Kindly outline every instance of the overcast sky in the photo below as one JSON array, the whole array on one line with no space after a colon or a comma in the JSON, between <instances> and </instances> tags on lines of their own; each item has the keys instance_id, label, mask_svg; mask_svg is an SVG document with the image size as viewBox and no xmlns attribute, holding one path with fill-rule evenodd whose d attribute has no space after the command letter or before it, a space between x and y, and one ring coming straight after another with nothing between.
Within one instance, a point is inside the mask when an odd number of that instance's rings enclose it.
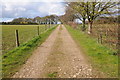
<instances>
[{"instance_id":1,"label":"overcast sky","mask_svg":"<svg viewBox=\"0 0 120 80\"><path fill-rule=\"evenodd\" d=\"M0 1L0 5L2 5L1 7L2 11L1 9L0 12L1 13L3 14L0 14L0 23L2 21L10 21L14 18L22 17L31 18L38 16L43 17L49 15L54 14L59 16L65 14L65 3L62 2L62 0L41 0L37 1L39 0L34 0L34 2L30 0L25 0L21 2L20 0L5 0L1 2Z\"/></svg>"},{"instance_id":2,"label":"overcast sky","mask_svg":"<svg viewBox=\"0 0 120 80\"><path fill-rule=\"evenodd\" d=\"M68 1L77 1L75 0L0 0L0 22L4 21L8 21L6 22L13 20L14 18L23 17L29 18L33 18L37 16L43 17L45 16L54 14L59 16L65 14L65 5L66 7L65 2Z\"/></svg>"}]
</instances>

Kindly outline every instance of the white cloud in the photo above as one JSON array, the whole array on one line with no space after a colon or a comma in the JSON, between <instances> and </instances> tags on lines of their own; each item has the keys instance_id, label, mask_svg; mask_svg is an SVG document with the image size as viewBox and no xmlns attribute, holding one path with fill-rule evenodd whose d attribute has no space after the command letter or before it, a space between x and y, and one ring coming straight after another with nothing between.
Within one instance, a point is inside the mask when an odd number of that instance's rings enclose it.
<instances>
[{"instance_id":1,"label":"white cloud","mask_svg":"<svg viewBox=\"0 0 120 80\"><path fill-rule=\"evenodd\" d=\"M49 15L50 14L63 15L65 13L65 9L64 5L58 4L53 4L53 7L52 5L49 11Z\"/></svg>"},{"instance_id":2,"label":"white cloud","mask_svg":"<svg viewBox=\"0 0 120 80\"><path fill-rule=\"evenodd\" d=\"M17 9L21 11L26 11L26 9L22 7L18 7Z\"/></svg>"},{"instance_id":3,"label":"white cloud","mask_svg":"<svg viewBox=\"0 0 120 80\"><path fill-rule=\"evenodd\" d=\"M10 4L6 3L5 6L5 10L7 11L11 11L12 10L12 6Z\"/></svg>"},{"instance_id":4,"label":"white cloud","mask_svg":"<svg viewBox=\"0 0 120 80\"><path fill-rule=\"evenodd\" d=\"M2 17L5 18L9 18L24 17L29 17L44 16L53 14L60 15L64 14L65 12L64 4L60 2L5 2L5 1L1 3L0 4L2 4L2 15L3 13ZM51 1L53 0L49 0Z\"/></svg>"},{"instance_id":5,"label":"white cloud","mask_svg":"<svg viewBox=\"0 0 120 80\"><path fill-rule=\"evenodd\" d=\"M33 0L2 0L2 2L33 2ZM65 2L65 0L34 0L34 2Z\"/></svg>"},{"instance_id":6,"label":"white cloud","mask_svg":"<svg viewBox=\"0 0 120 80\"><path fill-rule=\"evenodd\" d=\"M11 22L13 19L14 18L0 18L0 22Z\"/></svg>"}]
</instances>

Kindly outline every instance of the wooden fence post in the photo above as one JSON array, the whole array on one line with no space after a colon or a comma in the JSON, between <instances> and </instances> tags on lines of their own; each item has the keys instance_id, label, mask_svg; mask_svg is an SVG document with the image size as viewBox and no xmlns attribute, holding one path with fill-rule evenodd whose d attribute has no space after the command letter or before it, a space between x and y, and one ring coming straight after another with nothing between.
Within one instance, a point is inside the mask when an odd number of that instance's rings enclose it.
<instances>
[{"instance_id":1,"label":"wooden fence post","mask_svg":"<svg viewBox=\"0 0 120 80\"><path fill-rule=\"evenodd\" d=\"M102 34L100 34L100 43L102 44L103 43L102 40Z\"/></svg>"},{"instance_id":2,"label":"wooden fence post","mask_svg":"<svg viewBox=\"0 0 120 80\"><path fill-rule=\"evenodd\" d=\"M98 38L97 40L98 40L97 42L99 43L99 37L99 33L97 34Z\"/></svg>"},{"instance_id":3,"label":"wooden fence post","mask_svg":"<svg viewBox=\"0 0 120 80\"><path fill-rule=\"evenodd\" d=\"M15 34L16 40L16 47L19 47L20 43L19 42L19 37L18 30L15 30Z\"/></svg>"},{"instance_id":4,"label":"wooden fence post","mask_svg":"<svg viewBox=\"0 0 120 80\"><path fill-rule=\"evenodd\" d=\"M39 26L37 27L38 31L38 37L39 35Z\"/></svg>"},{"instance_id":5,"label":"wooden fence post","mask_svg":"<svg viewBox=\"0 0 120 80\"><path fill-rule=\"evenodd\" d=\"M46 23L45 30L46 32L47 29L47 25Z\"/></svg>"},{"instance_id":6,"label":"wooden fence post","mask_svg":"<svg viewBox=\"0 0 120 80\"><path fill-rule=\"evenodd\" d=\"M46 27L46 31L48 29L49 25L49 23Z\"/></svg>"},{"instance_id":7,"label":"wooden fence post","mask_svg":"<svg viewBox=\"0 0 120 80\"><path fill-rule=\"evenodd\" d=\"M49 30L50 27L50 22L48 28Z\"/></svg>"},{"instance_id":8,"label":"wooden fence post","mask_svg":"<svg viewBox=\"0 0 120 80\"><path fill-rule=\"evenodd\" d=\"M49 29L51 26L51 18L49 21Z\"/></svg>"},{"instance_id":9,"label":"wooden fence post","mask_svg":"<svg viewBox=\"0 0 120 80\"><path fill-rule=\"evenodd\" d=\"M42 33L43 32L46 30L46 25L44 25Z\"/></svg>"}]
</instances>

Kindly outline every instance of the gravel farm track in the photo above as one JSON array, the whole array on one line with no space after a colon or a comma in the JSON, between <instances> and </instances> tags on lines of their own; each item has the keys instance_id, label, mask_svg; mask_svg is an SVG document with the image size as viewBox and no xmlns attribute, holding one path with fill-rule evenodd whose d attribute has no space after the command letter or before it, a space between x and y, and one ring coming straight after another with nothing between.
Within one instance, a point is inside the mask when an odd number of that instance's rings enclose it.
<instances>
[{"instance_id":1,"label":"gravel farm track","mask_svg":"<svg viewBox=\"0 0 120 80\"><path fill-rule=\"evenodd\" d=\"M13 77L14 78L47 78L51 77L60 78L94 78L103 77L103 73L101 73L97 71L94 70L91 65L89 61L88 63L87 57L84 54L82 50L78 46L72 38L68 31L67 30L64 25L59 25L51 34L46 40L43 44L42 44L34 51L32 55L18 72L17 71Z\"/></svg>"}]
</instances>

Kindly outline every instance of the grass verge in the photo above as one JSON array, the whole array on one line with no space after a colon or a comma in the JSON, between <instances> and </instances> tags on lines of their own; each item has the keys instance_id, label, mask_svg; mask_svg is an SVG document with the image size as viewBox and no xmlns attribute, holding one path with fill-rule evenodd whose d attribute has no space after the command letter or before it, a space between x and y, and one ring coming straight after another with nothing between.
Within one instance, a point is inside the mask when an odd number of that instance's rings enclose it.
<instances>
[{"instance_id":1,"label":"grass verge","mask_svg":"<svg viewBox=\"0 0 120 80\"><path fill-rule=\"evenodd\" d=\"M103 72L108 76L106 77L118 77L118 56L112 55L116 52L115 51L108 48L102 45L97 43L95 39L92 38L86 34L78 30L76 30L71 27L67 25L66 26L66 27L69 32L78 45L83 48L83 51L85 51L85 55L88 56L89 60L92 64L93 67Z\"/></svg>"},{"instance_id":2,"label":"grass verge","mask_svg":"<svg viewBox=\"0 0 120 80\"><path fill-rule=\"evenodd\" d=\"M16 48L9 52L2 55L2 76L3 78L7 78L11 77L14 73L18 71L23 64L25 64L26 60L31 56L29 55L32 55L33 50L35 50L36 49L38 45L42 44L47 38L50 34L56 27L54 27L50 29L46 32L39 35L41 36L35 37L35 38L31 40L26 43L25 43L17 48Z\"/></svg>"},{"instance_id":3,"label":"grass verge","mask_svg":"<svg viewBox=\"0 0 120 80\"><path fill-rule=\"evenodd\" d=\"M56 78L57 76L57 72L52 72L54 73L49 73L48 76L50 78Z\"/></svg>"}]
</instances>

